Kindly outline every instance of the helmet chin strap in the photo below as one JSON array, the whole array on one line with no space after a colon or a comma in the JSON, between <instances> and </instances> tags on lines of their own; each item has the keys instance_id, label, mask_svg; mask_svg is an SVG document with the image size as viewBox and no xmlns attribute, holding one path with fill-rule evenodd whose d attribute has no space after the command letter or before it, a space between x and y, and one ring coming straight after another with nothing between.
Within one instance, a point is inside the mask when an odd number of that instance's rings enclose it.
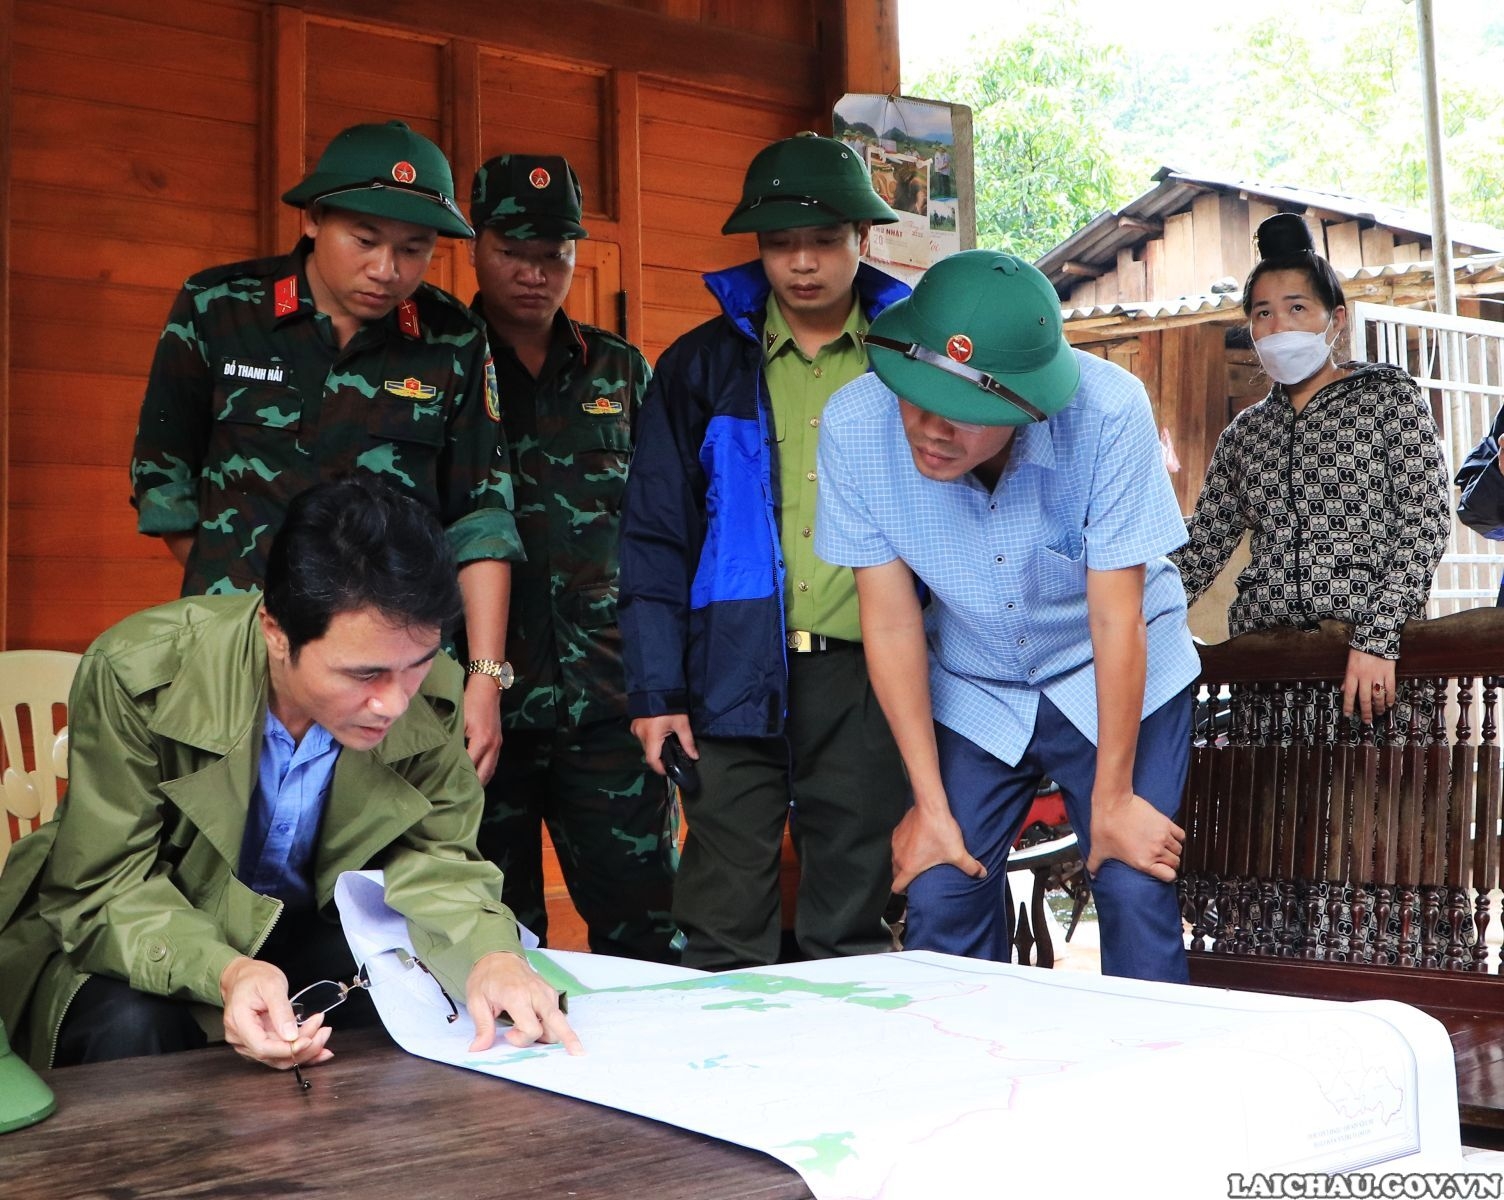
<instances>
[{"instance_id":1,"label":"helmet chin strap","mask_svg":"<svg viewBox=\"0 0 1504 1200\"><path fill-rule=\"evenodd\" d=\"M955 361L922 345L874 335L869 332L864 339L867 345L873 345L903 354L906 358L930 365L966 381L986 392L1013 405L1033 422L1047 421L1047 414L992 376Z\"/></svg>"},{"instance_id":2,"label":"helmet chin strap","mask_svg":"<svg viewBox=\"0 0 1504 1200\"><path fill-rule=\"evenodd\" d=\"M811 196L793 195L759 196L748 208L749 212L766 206L787 205L818 209L822 215L828 215L840 220L847 220L835 208Z\"/></svg>"},{"instance_id":3,"label":"helmet chin strap","mask_svg":"<svg viewBox=\"0 0 1504 1200\"><path fill-rule=\"evenodd\" d=\"M372 180L335 189L310 198L309 204L326 202L331 198L353 193L391 190L408 193L438 205L462 221L463 216L454 202L440 190L412 184L390 184L378 179Z\"/></svg>"}]
</instances>

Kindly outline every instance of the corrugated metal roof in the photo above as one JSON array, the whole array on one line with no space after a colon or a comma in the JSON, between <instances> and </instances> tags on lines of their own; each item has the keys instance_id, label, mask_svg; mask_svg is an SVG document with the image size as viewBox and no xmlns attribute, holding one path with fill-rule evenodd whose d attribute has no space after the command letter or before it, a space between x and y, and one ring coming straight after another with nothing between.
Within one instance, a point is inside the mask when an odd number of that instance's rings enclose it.
<instances>
[{"instance_id":1,"label":"corrugated metal roof","mask_svg":"<svg viewBox=\"0 0 1504 1200\"><path fill-rule=\"evenodd\" d=\"M1065 322L1101 321L1106 318L1118 318L1124 321L1155 321L1184 316L1213 314L1225 311L1231 314L1241 314L1241 296L1236 294L1221 293L1188 296L1166 301L1132 301L1063 309Z\"/></svg>"},{"instance_id":2,"label":"corrugated metal roof","mask_svg":"<svg viewBox=\"0 0 1504 1200\"><path fill-rule=\"evenodd\" d=\"M1491 253L1472 256L1453 261L1454 272L1459 284L1475 284L1504 279L1504 253ZM1344 280L1359 280L1412 276L1418 278L1430 278L1435 266L1429 259L1412 263L1392 264L1379 267L1364 267L1350 273L1338 272Z\"/></svg>"},{"instance_id":3,"label":"corrugated metal roof","mask_svg":"<svg viewBox=\"0 0 1504 1200\"><path fill-rule=\"evenodd\" d=\"M1134 301L1062 309L1065 322L1106 324L1155 322L1194 317L1211 319L1224 314L1242 320L1241 292L1221 292L1186 296L1168 300ZM1457 260L1453 265L1459 287L1477 287L1495 282L1504 286L1504 254L1485 254ZM1338 272L1345 282L1412 279L1418 282L1432 278L1433 265L1429 260L1411 263L1362 268L1353 272Z\"/></svg>"},{"instance_id":4,"label":"corrugated metal roof","mask_svg":"<svg viewBox=\"0 0 1504 1200\"><path fill-rule=\"evenodd\" d=\"M1165 167L1157 174L1155 179L1172 178L1260 196L1277 203L1290 203L1323 210L1413 234L1429 240L1431 233L1429 212L1391 205L1345 194L1279 185L1267 185L1252 181L1190 174ZM1486 224L1453 219L1449 222L1453 245L1473 251L1504 252L1504 230Z\"/></svg>"},{"instance_id":5,"label":"corrugated metal roof","mask_svg":"<svg viewBox=\"0 0 1504 1200\"><path fill-rule=\"evenodd\" d=\"M1113 269L1120 249L1135 246L1158 234L1165 218L1188 210L1196 197L1211 191L1232 192L1261 198L1275 205L1313 209L1382 226L1429 241L1430 227L1428 214L1341 194L1181 171L1166 166L1153 175L1158 185L1115 212L1105 212L1037 259L1036 264L1058 289L1066 289L1079 280L1063 268L1068 263L1081 263L1094 268ZM1452 241L1458 253L1504 252L1504 230L1474 222L1452 222Z\"/></svg>"}]
</instances>

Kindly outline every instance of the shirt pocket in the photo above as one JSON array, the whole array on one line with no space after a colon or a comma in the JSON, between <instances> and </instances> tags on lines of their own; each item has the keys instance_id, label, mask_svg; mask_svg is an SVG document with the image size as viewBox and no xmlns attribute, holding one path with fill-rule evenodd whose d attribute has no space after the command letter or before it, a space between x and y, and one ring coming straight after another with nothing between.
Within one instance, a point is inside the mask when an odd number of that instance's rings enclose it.
<instances>
[{"instance_id":1,"label":"shirt pocket","mask_svg":"<svg viewBox=\"0 0 1504 1200\"><path fill-rule=\"evenodd\" d=\"M1060 548L1045 546L1036 547L1033 554L1034 575L1038 593L1044 600L1064 600L1085 597L1087 570L1084 541L1077 539L1073 544Z\"/></svg>"},{"instance_id":2,"label":"shirt pocket","mask_svg":"<svg viewBox=\"0 0 1504 1200\"><path fill-rule=\"evenodd\" d=\"M578 507L584 512L601 512L619 514L631 457L631 437L629 424L623 420L598 420L580 431L574 454L579 500Z\"/></svg>"},{"instance_id":3,"label":"shirt pocket","mask_svg":"<svg viewBox=\"0 0 1504 1200\"><path fill-rule=\"evenodd\" d=\"M296 449L303 412L302 399L294 389L272 385L228 381L216 386L213 395L213 423L204 463L214 492L245 496L267 490L289 463L299 458Z\"/></svg>"},{"instance_id":4,"label":"shirt pocket","mask_svg":"<svg viewBox=\"0 0 1504 1200\"><path fill-rule=\"evenodd\" d=\"M296 434L301 423L302 401L297 391L284 387L228 382L216 386L213 397L215 421L217 425L250 426L270 431L286 431L290 434Z\"/></svg>"},{"instance_id":5,"label":"shirt pocket","mask_svg":"<svg viewBox=\"0 0 1504 1200\"><path fill-rule=\"evenodd\" d=\"M372 439L377 442L410 444L436 450L443 444L445 434L444 409L441 395L432 398L407 400L379 395L369 408L368 431Z\"/></svg>"},{"instance_id":6,"label":"shirt pocket","mask_svg":"<svg viewBox=\"0 0 1504 1200\"><path fill-rule=\"evenodd\" d=\"M438 466L444 447L446 431L441 399L407 399L378 396L365 410L363 435L354 445L366 447L353 461L356 468L387 479L404 490L409 490L427 503L442 504Z\"/></svg>"}]
</instances>

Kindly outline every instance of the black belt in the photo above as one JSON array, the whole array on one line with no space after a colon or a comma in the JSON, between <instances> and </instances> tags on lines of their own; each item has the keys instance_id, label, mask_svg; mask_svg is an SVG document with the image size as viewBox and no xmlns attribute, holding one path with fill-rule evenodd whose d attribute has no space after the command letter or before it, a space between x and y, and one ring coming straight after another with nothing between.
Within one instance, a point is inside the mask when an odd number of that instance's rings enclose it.
<instances>
[{"instance_id":1,"label":"black belt","mask_svg":"<svg viewBox=\"0 0 1504 1200\"><path fill-rule=\"evenodd\" d=\"M801 630L788 630L786 636L786 646L789 651L796 654L815 653L848 649L860 649L861 642L849 641Z\"/></svg>"}]
</instances>

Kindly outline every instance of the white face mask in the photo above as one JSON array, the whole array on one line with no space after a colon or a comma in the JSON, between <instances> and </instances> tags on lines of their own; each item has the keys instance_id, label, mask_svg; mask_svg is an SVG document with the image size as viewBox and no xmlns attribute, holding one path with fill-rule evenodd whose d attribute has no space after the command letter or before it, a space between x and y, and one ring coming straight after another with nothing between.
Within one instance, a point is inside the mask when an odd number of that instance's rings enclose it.
<instances>
[{"instance_id":1,"label":"white face mask","mask_svg":"<svg viewBox=\"0 0 1504 1200\"><path fill-rule=\"evenodd\" d=\"M1330 358L1333 344L1325 339L1331 321L1319 332L1293 330L1274 333L1254 341L1254 347L1264 371L1272 378L1286 386L1295 385L1315 375Z\"/></svg>"}]
</instances>

